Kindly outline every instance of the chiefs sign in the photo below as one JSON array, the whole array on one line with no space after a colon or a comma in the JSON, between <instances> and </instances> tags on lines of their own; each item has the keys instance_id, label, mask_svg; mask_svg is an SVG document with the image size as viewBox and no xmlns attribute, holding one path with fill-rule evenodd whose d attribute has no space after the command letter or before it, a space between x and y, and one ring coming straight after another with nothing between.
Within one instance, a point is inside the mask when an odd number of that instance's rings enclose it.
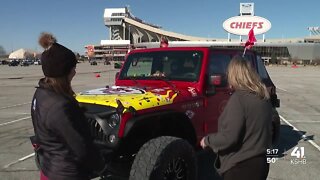
<instances>
[{"instance_id":1,"label":"chiefs sign","mask_svg":"<svg viewBox=\"0 0 320 180\"><path fill-rule=\"evenodd\" d=\"M237 16L227 19L223 24L223 28L228 32L232 34L239 35L248 35L248 33L250 30L250 29L254 28L254 33L257 34L262 34L266 32L271 29L271 25L270 21L264 18L257 16Z\"/></svg>"}]
</instances>

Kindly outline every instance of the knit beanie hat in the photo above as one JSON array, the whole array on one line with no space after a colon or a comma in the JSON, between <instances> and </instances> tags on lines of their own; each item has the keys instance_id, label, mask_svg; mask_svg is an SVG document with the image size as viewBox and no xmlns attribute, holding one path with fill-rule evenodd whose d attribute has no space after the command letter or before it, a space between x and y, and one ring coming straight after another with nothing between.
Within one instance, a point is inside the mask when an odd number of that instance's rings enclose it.
<instances>
[{"instance_id":1,"label":"knit beanie hat","mask_svg":"<svg viewBox=\"0 0 320 180\"><path fill-rule=\"evenodd\" d=\"M72 51L65 47L57 43L56 39L54 38L52 34L46 33L41 33L39 40L39 44L46 50L42 53L41 60L42 68L43 72L46 77L60 77L67 76L70 72L72 68L76 66L77 61L75 55Z\"/></svg>"}]
</instances>

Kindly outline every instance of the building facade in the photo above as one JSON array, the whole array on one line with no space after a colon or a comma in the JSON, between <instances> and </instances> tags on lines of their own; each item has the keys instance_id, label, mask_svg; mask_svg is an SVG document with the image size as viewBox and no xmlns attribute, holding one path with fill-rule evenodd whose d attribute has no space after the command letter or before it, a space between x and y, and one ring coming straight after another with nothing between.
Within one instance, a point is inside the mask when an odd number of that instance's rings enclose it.
<instances>
[{"instance_id":1,"label":"building facade","mask_svg":"<svg viewBox=\"0 0 320 180\"><path fill-rule=\"evenodd\" d=\"M184 45L213 46L233 47L238 48L244 45L241 39L229 39L229 37L225 39L195 37L168 31L162 29L161 26L148 23L136 17L126 8L107 8L104 12L104 24L109 30L109 40L101 40L101 44L93 46L93 56L88 57L92 59L103 60L109 60L120 61L124 60L125 56L132 48L153 47L159 47L161 38L166 38L169 42L169 46L181 44L180 46ZM304 63L311 63L316 60L320 60L320 36L318 35L311 34L308 37L291 39L264 39L257 42L253 48L260 53L265 61L269 61L273 58L280 60L289 61L293 59L298 60ZM246 7L245 11L251 10ZM84 47L88 49L88 46Z\"/></svg>"}]
</instances>

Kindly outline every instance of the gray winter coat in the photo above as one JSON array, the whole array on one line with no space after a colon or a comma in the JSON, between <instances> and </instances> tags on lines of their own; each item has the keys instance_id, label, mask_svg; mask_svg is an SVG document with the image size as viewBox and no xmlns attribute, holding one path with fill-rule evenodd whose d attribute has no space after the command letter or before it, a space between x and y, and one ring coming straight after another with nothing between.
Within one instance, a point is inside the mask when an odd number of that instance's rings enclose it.
<instances>
[{"instance_id":1,"label":"gray winter coat","mask_svg":"<svg viewBox=\"0 0 320 180\"><path fill-rule=\"evenodd\" d=\"M219 174L222 174L240 162L251 158L257 156L266 154L266 150L271 147L272 142L272 108L271 104L268 100L264 100L252 93L245 91L240 91L238 90L233 93L228 102L218 121L218 132L213 134L208 135L205 139L205 143L213 149L218 155L215 165Z\"/></svg>"}]
</instances>

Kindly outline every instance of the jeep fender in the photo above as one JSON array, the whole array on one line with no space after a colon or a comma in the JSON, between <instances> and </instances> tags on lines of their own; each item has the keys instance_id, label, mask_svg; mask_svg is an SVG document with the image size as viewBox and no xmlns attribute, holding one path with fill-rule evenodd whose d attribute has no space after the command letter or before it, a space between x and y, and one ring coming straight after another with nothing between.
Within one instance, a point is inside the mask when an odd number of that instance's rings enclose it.
<instances>
[{"instance_id":1,"label":"jeep fender","mask_svg":"<svg viewBox=\"0 0 320 180\"><path fill-rule=\"evenodd\" d=\"M161 136L172 136L181 138L187 140L191 145L195 147L197 139L196 138L196 133L191 121L184 113L173 111L159 111L161 112L150 113L136 116L131 119L127 122L124 130L124 134L123 138L125 146L129 148L128 144L132 144L137 143L135 149L139 148L146 142L151 139Z\"/></svg>"}]
</instances>

